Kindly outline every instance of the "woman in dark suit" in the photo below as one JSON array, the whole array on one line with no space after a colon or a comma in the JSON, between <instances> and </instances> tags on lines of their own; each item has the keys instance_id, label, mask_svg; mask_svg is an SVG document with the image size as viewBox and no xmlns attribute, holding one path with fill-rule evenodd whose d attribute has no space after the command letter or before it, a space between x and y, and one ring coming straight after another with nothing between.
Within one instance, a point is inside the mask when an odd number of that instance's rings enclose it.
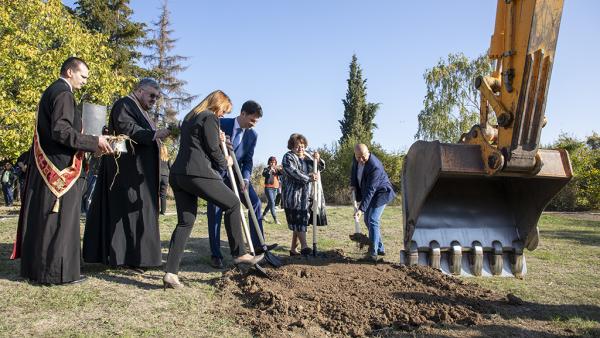
<instances>
[{"instance_id":1,"label":"woman in dark suit","mask_svg":"<svg viewBox=\"0 0 600 338\"><path fill-rule=\"evenodd\" d=\"M171 168L169 182L175 195L178 223L171 238L163 282L165 288L182 288L177 275L185 244L191 232L197 213L197 201L199 197L211 202L220 207L224 212L224 220L231 252L235 264L255 264L262 259L264 255L253 256L246 253L241 223L240 201L231 189L225 185L218 170L224 170L233 164L231 157L225 157L220 147L220 143L224 140L224 135L219 128L219 118L230 112L232 107L229 97L221 91L217 90L208 95L205 99L187 114L181 126L180 146L178 154Z\"/></svg>"}]
</instances>

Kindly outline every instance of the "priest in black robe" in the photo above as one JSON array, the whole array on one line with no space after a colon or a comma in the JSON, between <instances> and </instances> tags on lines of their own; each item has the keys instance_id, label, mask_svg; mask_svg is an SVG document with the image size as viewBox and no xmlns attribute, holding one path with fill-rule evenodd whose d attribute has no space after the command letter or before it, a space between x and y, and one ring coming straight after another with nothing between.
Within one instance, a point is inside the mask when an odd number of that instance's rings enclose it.
<instances>
[{"instance_id":1,"label":"priest in black robe","mask_svg":"<svg viewBox=\"0 0 600 338\"><path fill-rule=\"evenodd\" d=\"M43 284L61 284L81 281L85 279L80 273L80 206L84 179L81 175L83 152L105 153L113 151L105 138L82 134L82 114L76 110L73 91L79 89L86 83L89 72L88 67L82 59L71 57L64 62L61 68L61 77L45 90L39 103L32 149L30 168L27 172L24 197L19 217L17 236L11 258L21 258L21 276L35 282Z\"/></svg>"},{"instance_id":2,"label":"priest in black robe","mask_svg":"<svg viewBox=\"0 0 600 338\"><path fill-rule=\"evenodd\" d=\"M160 178L159 159L160 140L170 135L168 129L158 129L149 112L156 102L160 94L158 83L151 79L142 79L131 94L118 100L111 110L108 127L110 135L127 135L132 141L126 141L128 151L114 157L104 157L88 213L83 242L83 260L89 263L100 263L114 267L120 266L132 268L138 271L144 268L157 267L162 264L161 246L158 221L159 209L159 184Z\"/></svg>"}]
</instances>

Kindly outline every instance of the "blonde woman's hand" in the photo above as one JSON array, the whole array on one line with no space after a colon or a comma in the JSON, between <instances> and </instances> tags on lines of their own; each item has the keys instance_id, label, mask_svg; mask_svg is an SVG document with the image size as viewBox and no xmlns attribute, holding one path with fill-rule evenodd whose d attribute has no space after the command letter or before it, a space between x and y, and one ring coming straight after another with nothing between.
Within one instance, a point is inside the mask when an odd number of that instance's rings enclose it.
<instances>
[{"instance_id":1,"label":"blonde woman's hand","mask_svg":"<svg viewBox=\"0 0 600 338\"><path fill-rule=\"evenodd\" d=\"M224 142L226 139L225 133L224 132L220 130L219 132L219 136L220 142Z\"/></svg>"},{"instance_id":2,"label":"blonde woman's hand","mask_svg":"<svg viewBox=\"0 0 600 338\"><path fill-rule=\"evenodd\" d=\"M233 160L231 156L227 156L226 158L227 164L228 167L232 167L233 165Z\"/></svg>"}]
</instances>

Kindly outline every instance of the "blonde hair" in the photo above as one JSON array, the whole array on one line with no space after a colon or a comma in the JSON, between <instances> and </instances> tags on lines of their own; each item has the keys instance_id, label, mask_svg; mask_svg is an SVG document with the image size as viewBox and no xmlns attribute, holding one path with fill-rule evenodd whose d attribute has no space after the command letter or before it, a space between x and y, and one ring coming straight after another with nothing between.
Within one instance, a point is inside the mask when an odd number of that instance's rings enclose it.
<instances>
[{"instance_id":1,"label":"blonde hair","mask_svg":"<svg viewBox=\"0 0 600 338\"><path fill-rule=\"evenodd\" d=\"M161 143L160 150L160 160L165 162L169 160L169 155L168 150L165 144L163 143Z\"/></svg>"},{"instance_id":2,"label":"blonde hair","mask_svg":"<svg viewBox=\"0 0 600 338\"><path fill-rule=\"evenodd\" d=\"M230 99L227 94L220 90L215 90L207 96L185 116L185 120L189 120L198 114L206 110L210 110L214 113L224 112L226 113L230 112L232 108L232 104Z\"/></svg>"}]
</instances>

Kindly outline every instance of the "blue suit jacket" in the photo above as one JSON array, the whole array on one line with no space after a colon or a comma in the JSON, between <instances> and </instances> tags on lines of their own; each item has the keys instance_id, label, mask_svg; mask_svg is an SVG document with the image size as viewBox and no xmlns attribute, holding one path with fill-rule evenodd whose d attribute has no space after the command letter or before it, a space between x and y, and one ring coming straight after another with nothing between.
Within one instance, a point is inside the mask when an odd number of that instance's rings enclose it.
<instances>
[{"instance_id":1,"label":"blue suit jacket","mask_svg":"<svg viewBox=\"0 0 600 338\"><path fill-rule=\"evenodd\" d=\"M355 158L353 161L351 179L350 185L355 187L357 202L360 202L359 210L364 212L369 208L381 206L390 202L395 198L395 194L387 173L385 171L381 162L375 155L371 153L369 159L365 164L361 181L360 189L359 186L357 176L357 170L358 164Z\"/></svg>"},{"instance_id":2,"label":"blue suit jacket","mask_svg":"<svg viewBox=\"0 0 600 338\"><path fill-rule=\"evenodd\" d=\"M242 140L236 149L234 149L244 179L250 180L253 167L253 156L258 136L255 130L251 129L245 129ZM220 118L220 124L221 130L228 136L232 138L234 123L235 118Z\"/></svg>"}]
</instances>

